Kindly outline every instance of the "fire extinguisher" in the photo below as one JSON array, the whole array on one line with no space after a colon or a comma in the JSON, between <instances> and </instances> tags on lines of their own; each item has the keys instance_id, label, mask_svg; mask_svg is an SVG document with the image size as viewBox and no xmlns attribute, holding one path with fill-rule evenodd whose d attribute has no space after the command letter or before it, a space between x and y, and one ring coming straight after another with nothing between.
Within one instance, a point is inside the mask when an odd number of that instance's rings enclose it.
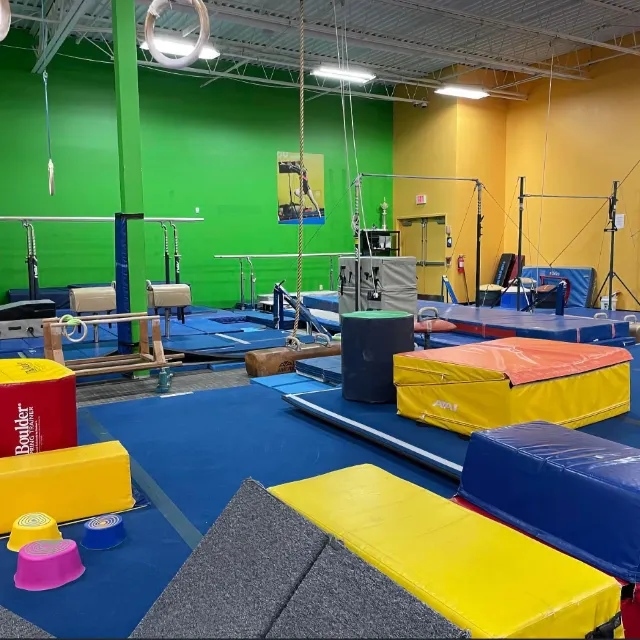
<instances>
[{"instance_id":1,"label":"fire extinguisher","mask_svg":"<svg viewBox=\"0 0 640 640\"><path fill-rule=\"evenodd\" d=\"M465 256L461 254L461 255L458 256L457 263L457 267L458 273L464 273L465 271L465 264L464 260Z\"/></svg>"}]
</instances>

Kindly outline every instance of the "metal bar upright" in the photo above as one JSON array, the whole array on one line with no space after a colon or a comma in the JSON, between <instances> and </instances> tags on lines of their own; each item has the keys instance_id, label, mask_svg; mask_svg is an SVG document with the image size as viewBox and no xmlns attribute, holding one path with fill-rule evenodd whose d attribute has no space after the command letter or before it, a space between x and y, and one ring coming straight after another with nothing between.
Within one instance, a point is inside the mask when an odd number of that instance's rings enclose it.
<instances>
[{"instance_id":1,"label":"metal bar upright","mask_svg":"<svg viewBox=\"0 0 640 640\"><path fill-rule=\"evenodd\" d=\"M481 249L482 227L483 218L482 211L482 192L483 186L479 179L476 184L477 190L477 217L476 240L476 263L475 286L475 297L476 301L475 306L480 307L481 266Z\"/></svg>"},{"instance_id":2,"label":"metal bar upright","mask_svg":"<svg viewBox=\"0 0 640 640\"><path fill-rule=\"evenodd\" d=\"M610 236L610 259L609 278L608 295L609 304L608 306L609 310L613 310L613 285L615 258L615 235L617 231L616 223L617 201L618 182L614 180L612 195L610 199L609 215L611 227Z\"/></svg>"},{"instance_id":3,"label":"metal bar upright","mask_svg":"<svg viewBox=\"0 0 640 640\"><path fill-rule=\"evenodd\" d=\"M517 277L516 310L520 311L521 308L520 303L521 283L522 273L522 245L523 223L523 218L525 194L524 190L525 188L525 176L520 176L519 180L520 184L520 188L518 200L519 204L518 235L518 249L517 258L518 262Z\"/></svg>"}]
</instances>

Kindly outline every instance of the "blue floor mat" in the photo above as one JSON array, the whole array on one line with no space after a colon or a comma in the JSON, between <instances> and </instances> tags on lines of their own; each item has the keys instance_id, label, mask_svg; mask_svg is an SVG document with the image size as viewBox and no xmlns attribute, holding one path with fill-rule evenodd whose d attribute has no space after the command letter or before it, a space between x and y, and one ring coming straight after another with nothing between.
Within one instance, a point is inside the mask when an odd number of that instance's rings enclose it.
<instances>
[{"instance_id":1,"label":"blue floor mat","mask_svg":"<svg viewBox=\"0 0 640 640\"><path fill-rule=\"evenodd\" d=\"M320 392L283 397L284 399L298 409L334 425L409 457L430 468L456 477L460 476L469 440L453 432L425 425L419 425L414 421L398 416L396 404L368 404L348 401L342 398L342 388Z\"/></svg>"},{"instance_id":2,"label":"blue floor mat","mask_svg":"<svg viewBox=\"0 0 640 640\"><path fill-rule=\"evenodd\" d=\"M127 540L119 547L106 551L89 551L79 547L86 572L80 579L59 589L41 592L27 592L16 589L13 582L17 559L17 554L7 550L5 544L0 544L0 604L59 638L128 637L132 631L189 555L189 548L157 509L150 507L122 514L127 532ZM83 531L82 523L61 528L64 537L80 542Z\"/></svg>"},{"instance_id":3,"label":"blue floor mat","mask_svg":"<svg viewBox=\"0 0 640 640\"><path fill-rule=\"evenodd\" d=\"M176 336L163 341L165 348L176 351L193 352L204 350L213 350L227 348L233 346L235 343L221 336L215 335L208 335L200 333L197 335L190 335Z\"/></svg>"},{"instance_id":4,"label":"blue floor mat","mask_svg":"<svg viewBox=\"0 0 640 640\"><path fill-rule=\"evenodd\" d=\"M86 411L126 447L132 456L155 480L176 505L201 532L205 533L237 489L242 479L250 476L268 486L304 478L352 465L369 462L448 497L455 492L456 484L436 475L373 444L337 431L293 410L275 393L259 385L208 391L166 398L159 397L92 407L79 412L80 429L85 428Z\"/></svg>"},{"instance_id":5,"label":"blue floor mat","mask_svg":"<svg viewBox=\"0 0 640 640\"><path fill-rule=\"evenodd\" d=\"M23 351L29 347L28 343L23 339L17 339L4 339L0 340L0 353Z\"/></svg>"},{"instance_id":6,"label":"blue floor mat","mask_svg":"<svg viewBox=\"0 0 640 640\"><path fill-rule=\"evenodd\" d=\"M251 384L255 384L263 386L267 388L273 389L282 394L306 393L318 390L325 390L331 387L328 385L295 373L290 373L250 379Z\"/></svg>"},{"instance_id":7,"label":"blue floor mat","mask_svg":"<svg viewBox=\"0 0 640 640\"><path fill-rule=\"evenodd\" d=\"M171 334L172 337L177 336L191 336L204 335L204 332L189 324L184 324L175 318L171 318L170 322ZM165 328L165 320L163 316L160 320L162 334L164 337L166 333Z\"/></svg>"}]
</instances>

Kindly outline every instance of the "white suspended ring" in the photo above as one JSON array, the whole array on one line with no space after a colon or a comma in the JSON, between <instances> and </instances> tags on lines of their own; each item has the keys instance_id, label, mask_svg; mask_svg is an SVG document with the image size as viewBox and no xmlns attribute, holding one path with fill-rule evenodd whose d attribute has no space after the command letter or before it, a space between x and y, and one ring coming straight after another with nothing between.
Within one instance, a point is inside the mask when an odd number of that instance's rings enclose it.
<instances>
[{"instance_id":1,"label":"white suspended ring","mask_svg":"<svg viewBox=\"0 0 640 640\"><path fill-rule=\"evenodd\" d=\"M9 2L9 0L0 0L0 42L4 40L9 32L11 21L11 12Z\"/></svg>"},{"instance_id":2,"label":"white suspended ring","mask_svg":"<svg viewBox=\"0 0 640 640\"><path fill-rule=\"evenodd\" d=\"M184 57L172 58L165 56L156 46L154 32L155 23L166 7L170 4L170 0L153 0L146 15L144 30L146 43L153 58L162 66L173 69L180 69L188 67L198 59L204 47L208 42L210 35L210 22L207 8L203 0L185 0L186 4L193 6L198 15L200 23L200 33L193 51ZM0 4L9 1L7 0L0 0Z\"/></svg>"}]
</instances>

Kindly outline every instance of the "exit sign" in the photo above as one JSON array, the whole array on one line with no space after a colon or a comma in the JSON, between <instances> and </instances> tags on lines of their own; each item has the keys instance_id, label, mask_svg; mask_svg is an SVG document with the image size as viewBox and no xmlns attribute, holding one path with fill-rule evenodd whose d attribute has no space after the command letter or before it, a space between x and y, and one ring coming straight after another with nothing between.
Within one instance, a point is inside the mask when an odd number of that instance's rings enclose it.
<instances>
[{"instance_id":1,"label":"exit sign","mask_svg":"<svg viewBox=\"0 0 640 640\"><path fill-rule=\"evenodd\" d=\"M425 205L427 202L427 196L423 194L424 195L416 195L416 205Z\"/></svg>"}]
</instances>

